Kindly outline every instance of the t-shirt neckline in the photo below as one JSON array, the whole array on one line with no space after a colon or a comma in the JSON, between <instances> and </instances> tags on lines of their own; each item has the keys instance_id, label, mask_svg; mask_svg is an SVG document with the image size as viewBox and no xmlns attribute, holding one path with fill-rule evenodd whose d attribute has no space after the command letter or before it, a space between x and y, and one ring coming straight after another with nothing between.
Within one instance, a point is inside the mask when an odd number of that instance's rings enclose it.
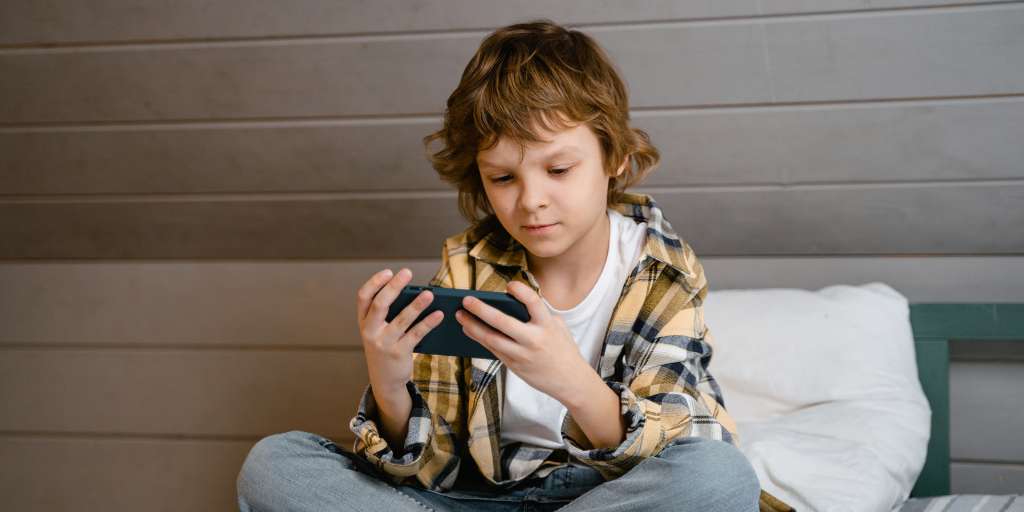
<instances>
[{"instance_id":1,"label":"t-shirt neckline","mask_svg":"<svg viewBox=\"0 0 1024 512\"><path fill-rule=\"evenodd\" d=\"M594 284L583 299L577 304L571 308L564 310L556 308L544 299L545 304L553 311L563 315L570 315L577 311L581 310L590 300L594 300L595 293L603 279L606 279L606 274L609 272L612 265L611 259L612 249L612 244L617 242L619 228L617 220L613 215L612 209L605 212L608 217L610 225L610 231L608 247L606 249L606 255L604 265L600 274Z\"/></svg>"}]
</instances>

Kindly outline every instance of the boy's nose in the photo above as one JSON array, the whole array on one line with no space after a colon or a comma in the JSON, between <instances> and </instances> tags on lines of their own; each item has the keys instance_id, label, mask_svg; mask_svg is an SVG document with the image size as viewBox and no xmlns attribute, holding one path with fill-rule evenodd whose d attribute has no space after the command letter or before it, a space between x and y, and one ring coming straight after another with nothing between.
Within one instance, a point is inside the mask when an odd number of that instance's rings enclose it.
<instances>
[{"instance_id":1,"label":"boy's nose","mask_svg":"<svg viewBox=\"0 0 1024 512\"><path fill-rule=\"evenodd\" d=\"M544 195L545 193L540 185L524 183L520 197L520 211L523 212L523 218L527 220L531 218L531 213L546 207L548 200Z\"/></svg>"}]
</instances>

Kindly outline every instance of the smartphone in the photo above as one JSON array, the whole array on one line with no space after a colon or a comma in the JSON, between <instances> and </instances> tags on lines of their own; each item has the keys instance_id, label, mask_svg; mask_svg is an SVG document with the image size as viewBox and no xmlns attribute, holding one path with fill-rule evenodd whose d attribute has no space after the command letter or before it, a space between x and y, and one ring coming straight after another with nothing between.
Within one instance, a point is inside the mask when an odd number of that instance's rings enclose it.
<instances>
[{"instance_id":1,"label":"smartphone","mask_svg":"<svg viewBox=\"0 0 1024 512\"><path fill-rule=\"evenodd\" d=\"M386 319L389 323L422 292L428 289L433 295L433 300L409 326L414 326L435 310L441 310L444 315L441 323L429 331L415 347L414 352L477 358L498 359L493 353L481 344L466 335L462 330L462 325L455 319L455 312L460 309L471 315L462 305L463 298L471 295L499 310L523 322L528 322L530 318L527 307L509 293L428 286L420 286L406 285L390 306Z\"/></svg>"}]
</instances>

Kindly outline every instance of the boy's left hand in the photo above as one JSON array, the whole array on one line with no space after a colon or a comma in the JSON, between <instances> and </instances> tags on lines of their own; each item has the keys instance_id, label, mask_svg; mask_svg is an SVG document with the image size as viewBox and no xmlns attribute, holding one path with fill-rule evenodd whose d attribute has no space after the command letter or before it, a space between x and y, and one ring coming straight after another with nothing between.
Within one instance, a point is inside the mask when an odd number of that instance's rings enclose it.
<instances>
[{"instance_id":1,"label":"boy's left hand","mask_svg":"<svg viewBox=\"0 0 1024 512\"><path fill-rule=\"evenodd\" d=\"M518 281L510 281L507 287L508 292L519 301L525 304L530 315L530 321L525 323L473 297L464 297L462 305L472 316L461 310L456 313L456 317L469 337L485 346L519 377L536 389L565 404L568 398L575 396L576 390L580 384L587 381L581 372L595 371L583 358L568 328L560 317L551 313L539 295L529 286Z\"/></svg>"}]
</instances>

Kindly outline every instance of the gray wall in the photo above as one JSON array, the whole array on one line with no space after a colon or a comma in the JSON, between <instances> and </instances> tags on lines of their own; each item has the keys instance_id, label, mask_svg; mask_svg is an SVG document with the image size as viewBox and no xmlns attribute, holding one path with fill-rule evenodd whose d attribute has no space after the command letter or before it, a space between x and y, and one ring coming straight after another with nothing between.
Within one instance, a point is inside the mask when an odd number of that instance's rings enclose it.
<instances>
[{"instance_id":1,"label":"gray wall","mask_svg":"<svg viewBox=\"0 0 1024 512\"><path fill-rule=\"evenodd\" d=\"M635 125L648 130L663 153L662 166L636 191L652 193L706 265L712 289L821 286L884 280L916 302L1024 302L1024 2L786 0L634 3L593 8L586 2L290 2L141 2L129 9L119 2L23 1L0 3L0 416L0 490L12 509L233 509L236 470L253 442L268 434L298 428L352 443L347 424L367 379L355 321L354 290L377 269L409 266L423 283L438 268L442 238L464 228L451 191L435 177L418 139L438 126L445 100L482 37L498 26L542 16L581 28L606 47L629 85ZM952 377L953 492L1021 492L1024 488L1020 384L1024 378L1019 348L955 347ZM1003 410L996 421L970 422Z\"/></svg>"}]
</instances>

